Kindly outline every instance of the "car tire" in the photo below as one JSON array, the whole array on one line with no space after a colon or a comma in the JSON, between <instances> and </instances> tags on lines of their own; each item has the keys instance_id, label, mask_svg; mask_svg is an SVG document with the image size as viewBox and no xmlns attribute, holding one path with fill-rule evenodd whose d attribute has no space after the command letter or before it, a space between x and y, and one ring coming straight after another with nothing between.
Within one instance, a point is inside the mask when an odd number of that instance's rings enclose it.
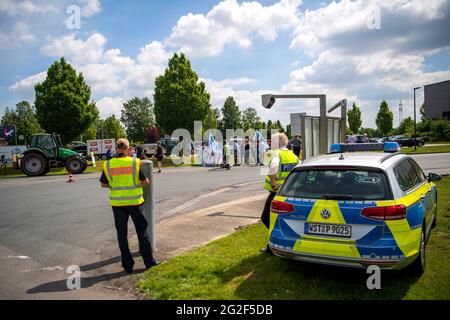
<instances>
[{"instance_id":1,"label":"car tire","mask_svg":"<svg viewBox=\"0 0 450 320\"><path fill-rule=\"evenodd\" d=\"M423 225L420 242L419 249L419 253L416 259L411 265L411 271L416 275L421 275L425 272L426 266L426 231L425 225Z\"/></svg>"},{"instance_id":2,"label":"car tire","mask_svg":"<svg viewBox=\"0 0 450 320\"><path fill-rule=\"evenodd\" d=\"M75 156L72 157L66 160L65 164L66 170L70 173L75 174L79 174L83 173L86 169L87 168L87 164L84 160L79 157Z\"/></svg>"},{"instance_id":3,"label":"car tire","mask_svg":"<svg viewBox=\"0 0 450 320\"><path fill-rule=\"evenodd\" d=\"M418 142L417 143L418 148L419 147L423 147L424 143L420 141Z\"/></svg>"},{"instance_id":4,"label":"car tire","mask_svg":"<svg viewBox=\"0 0 450 320\"><path fill-rule=\"evenodd\" d=\"M25 155L24 156L21 161L22 170L25 175L30 176L41 176L47 174L49 169L49 165L47 159L42 155L39 153L33 152Z\"/></svg>"}]
</instances>

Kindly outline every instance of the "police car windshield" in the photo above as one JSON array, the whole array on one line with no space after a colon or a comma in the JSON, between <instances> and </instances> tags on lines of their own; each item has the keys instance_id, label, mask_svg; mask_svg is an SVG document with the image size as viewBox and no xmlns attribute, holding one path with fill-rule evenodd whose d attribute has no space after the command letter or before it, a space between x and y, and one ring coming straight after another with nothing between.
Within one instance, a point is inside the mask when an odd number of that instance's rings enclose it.
<instances>
[{"instance_id":1,"label":"police car windshield","mask_svg":"<svg viewBox=\"0 0 450 320\"><path fill-rule=\"evenodd\" d=\"M306 169L292 172L281 189L279 195L286 197L316 199L339 200L357 200L364 201L387 200L391 198L385 175L383 172L375 171L352 169Z\"/></svg>"}]
</instances>

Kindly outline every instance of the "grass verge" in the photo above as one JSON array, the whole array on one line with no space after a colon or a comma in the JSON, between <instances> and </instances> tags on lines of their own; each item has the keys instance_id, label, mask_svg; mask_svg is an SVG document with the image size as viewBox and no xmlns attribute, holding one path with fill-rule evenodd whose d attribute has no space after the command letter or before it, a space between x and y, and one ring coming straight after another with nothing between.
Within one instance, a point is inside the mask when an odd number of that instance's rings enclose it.
<instances>
[{"instance_id":1,"label":"grass verge","mask_svg":"<svg viewBox=\"0 0 450 320\"><path fill-rule=\"evenodd\" d=\"M430 146L426 146L426 145L422 147L418 147L416 151L414 151L414 147L408 147L402 148L402 153L411 154L417 154L436 153L450 153L450 145Z\"/></svg>"},{"instance_id":2,"label":"grass verge","mask_svg":"<svg viewBox=\"0 0 450 320\"><path fill-rule=\"evenodd\" d=\"M450 177L446 177L438 184L439 200L438 225L432 232L427 248L427 271L420 277L415 276L407 269L382 273L381 282L382 290L367 290L366 283L368 275L362 270L325 266L286 260L260 253L259 248L265 247L267 232L262 224L251 225L235 232L231 235L213 242L180 256L175 257L160 265L146 272L137 285L147 298L152 299L450 299Z\"/></svg>"}]
</instances>

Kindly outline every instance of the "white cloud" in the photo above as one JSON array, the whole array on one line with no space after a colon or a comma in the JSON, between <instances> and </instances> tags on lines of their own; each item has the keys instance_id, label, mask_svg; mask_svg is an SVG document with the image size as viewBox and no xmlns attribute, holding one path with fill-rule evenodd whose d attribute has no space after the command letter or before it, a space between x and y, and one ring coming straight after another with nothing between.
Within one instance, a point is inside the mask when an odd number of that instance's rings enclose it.
<instances>
[{"instance_id":1,"label":"white cloud","mask_svg":"<svg viewBox=\"0 0 450 320\"><path fill-rule=\"evenodd\" d=\"M99 111L101 119L105 119L110 116L114 114L116 118L120 119L122 106L125 101L125 100L121 98L105 97L95 103Z\"/></svg>"},{"instance_id":2,"label":"white cloud","mask_svg":"<svg viewBox=\"0 0 450 320\"><path fill-rule=\"evenodd\" d=\"M84 17L91 17L101 12L102 11L102 7L100 1L98 0L80 0L80 3L83 5L81 9L81 12Z\"/></svg>"},{"instance_id":3,"label":"white cloud","mask_svg":"<svg viewBox=\"0 0 450 320\"><path fill-rule=\"evenodd\" d=\"M192 57L213 56L222 52L226 44L236 44L243 48L249 48L252 44L252 39L254 35L266 41L273 41L277 36L279 31L286 30L295 26L298 22L296 11L301 2L300 0L283 0L270 6L264 6L257 2L244 2L240 4L235 0L224 0L217 5L205 15L201 14L189 14L180 18L173 29L171 34L165 41L165 43L176 48Z\"/></svg>"},{"instance_id":4,"label":"white cloud","mask_svg":"<svg viewBox=\"0 0 450 320\"><path fill-rule=\"evenodd\" d=\"M154 41L141 48L140 52L135 59L123 55L119 49L105 49L107 40L101 33L94 33L84 40L71 35L52 39L40 49L42 54L59 59L62 55L78 72L82 72L86 82L91 86L94 97L104 97L119 96L123 98L103 98L98 102L101 107L105 109L108 102L117 107L119 101L136 96L143 97L143 96L152 97L154 86L154 81L157 76L163 73L171 55L160 42ZM35 83L45 80L45 72L31 76L16 83L9 87L11 91L33 96ZM103 113L108 114L104 109Z\"/></svg>"},{"instance_id":5,"label":"white cloud","mask_svg":"<svg viewBox=\"0 0 450 320\"><path fill-rule=\"evenodd\" d=\"M344 1L332 2L315 10L308 10L301 14L299 23L295 30L291 46L293 50L306 52L313 58L313 62L307 65L296 64L291 72L289 83L284 86L283 90L293 92L309 92L317 90L330 96L330 102L344 98L349 98L350 103L354 101L361 106L364 126L375 126L375 117L382 99L388 100L396 118L398 118L397 108L399 100L403 100L405 107L405 117L410 115L412 108L411 96L413 87L444 80L450 78L450 70L427 71L426 59L431 55L450 47L450 39L447 34L450 27L450 2L442 0L433 0L425 2L416 0L372 1ZM367 24L368 18L379 8L381 29L368 29Z\"/></svg>"},{"instance_id":6,"label":"white cloud","mask_svg":"<svg viewBox=\"0 0 450 320\"><path fill-rule=\"evenodd\" d=\"M16 92L24 96L29 98L34 96L34 87L36 84L41 82L45 80L47 73L46 71L39 73L28 77L23 79L9 87L10 91Z\"/></svg>"},{"instance_id":7,"label":"white cloud","mask_svg":"<svg viewBox=\"0 0 450 320\"><path fill-rule=\"evenodd\" d=\"M2 0L0 3L0 13L5 13L11 16L22 15L35 14L39 14L51 12L57 12L57 10L54 6L42 3L36 4L32 1L26 0L28 1L6 0Z\"/></svg>"},{"instance_id":8,"label":"white cloud","mask_svg":"<svg viewBox=\"0 0 450 320\"><path fill-rule=\"evenodd\" d=\"M8 50L15 49L22 46L35 42L36 36L30 32L28 27L25 23L21 22L17 22L11 30L4 32L0 32L0 47L4 50Z\"/></svg>"},{"instance_id":9,"label":"white cloud","mask_svg":"<svg viewBox=\"0 0 450 320\"><path fill-rule=\"evenodd\" d=\"M85 41L75 38L75 34L53 39L50 39L50 42L43 46L40 50L42 54L52 57L59 57L63 56L70 57L74 63L79 64L96 63L101 59L104 51L104 46L108 40L101 34L99 33L94 33Z\"/></svg>"}]
</instances>

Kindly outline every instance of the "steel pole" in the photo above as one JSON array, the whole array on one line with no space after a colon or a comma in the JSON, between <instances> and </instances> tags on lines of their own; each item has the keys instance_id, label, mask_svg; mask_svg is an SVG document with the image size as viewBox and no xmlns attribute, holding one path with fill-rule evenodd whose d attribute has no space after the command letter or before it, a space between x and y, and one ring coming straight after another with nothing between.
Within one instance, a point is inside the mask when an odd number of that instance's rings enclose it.
<instances>
[{"instance_id":1,"label":"steel pole","mask_svg":"<svg viewBox=\"0 0 450 320\"><path fill-rule=\"evenodd\" d=\"M153 162L149 160L141 160L141 167L144 174L149 180L150 184L147 186L143 187L144 201L145 199L144 207L145 217L148 223L148 227L151 235L151 240L152 250L155 254L155 234L154 230L155 226L154 198L154 190L153 167Z\"/></svg>"}]
</instances>

